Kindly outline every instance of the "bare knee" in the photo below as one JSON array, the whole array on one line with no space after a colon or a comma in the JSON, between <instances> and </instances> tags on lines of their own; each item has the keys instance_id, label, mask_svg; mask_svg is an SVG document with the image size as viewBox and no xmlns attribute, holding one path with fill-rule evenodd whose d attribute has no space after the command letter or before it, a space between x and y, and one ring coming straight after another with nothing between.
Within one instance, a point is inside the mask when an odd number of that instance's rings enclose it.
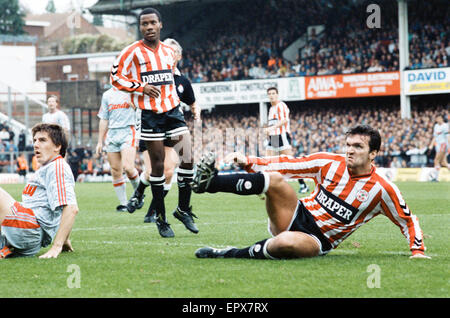
<instances>
[{"instance_id":1,"label":"bare knee","mask_svg":"<svg viewBox=\"0 0 450 318\"><path fill-rule=\"evenodd\" d=\"M294 258L309 257L313 257L318 255L320 250L318 245L313 238L305 233L299 232L286 231L277 235L268 246L268 250L271 255L275 257L282 258Z\"/></svg>"},{"instance_id":2,"label":"bare knee","mask_svg":"<svg viewBox=\"0 0 450 318\"><path fill-rule=\"evenodd\" d=\"M122 175L122 169L117 167L112 167L111 165L111 174L113 178L113 179L117 179L121 177Z\"/></svg>"},{"instance_id":3,"label":"bare knee","mask_svg":"<svg viewBox=\"0 0 450 318\"><path fill-rule=\"evenodd\" d=\"M279 188L285 181L283 177L280 173L276 172L270 172L269 174L270 178L269 189L272 188Z\"/></svg>"},{"instance_id":4,"label":"bare knee","mask_svg":"<svg viewBox=\"0 0 450 318\"><path fill-rule=\"evenodd\" d=\"M134 174L135 170L134 165L129 163L125 163L123 169L124 167L125 172L128 176L132 176Z\"/></svg>"}]
</instances>

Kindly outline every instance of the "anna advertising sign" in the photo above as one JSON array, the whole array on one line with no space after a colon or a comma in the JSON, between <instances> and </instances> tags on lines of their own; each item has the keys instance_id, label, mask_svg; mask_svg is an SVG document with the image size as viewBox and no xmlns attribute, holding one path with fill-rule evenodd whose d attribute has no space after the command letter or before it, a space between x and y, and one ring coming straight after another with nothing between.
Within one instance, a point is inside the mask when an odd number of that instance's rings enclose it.
<instances>
[{"instance_id":1,"label":"anna advertising sign","mask_svg":"<svg viewBox=\"0 0 450 318\"><path fill-rule=\"evenodd\" d=\"M355 97L372 97L379 96L400 95L400 76L399 72L381 72L379 73L343 74L305 77L305 83L306 99L348 98Z\"/></svg>"}]
</instances>

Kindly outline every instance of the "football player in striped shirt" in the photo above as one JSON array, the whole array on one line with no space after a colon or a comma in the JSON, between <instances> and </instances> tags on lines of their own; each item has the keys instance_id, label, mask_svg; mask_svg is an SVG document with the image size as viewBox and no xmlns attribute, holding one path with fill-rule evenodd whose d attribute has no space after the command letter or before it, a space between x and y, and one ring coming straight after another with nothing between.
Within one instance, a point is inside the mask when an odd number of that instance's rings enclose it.
<instances>
[{"instance_id":1,"label":"football player in striped shirt","mask_svg":"<svg viewBox=\"0 0 450 318\"><path fill-rule=\"evenodd\" d=\"M98 114L99 119L99 127L98 142L96 148L96 154L101 156L105 141L106 147L107 157L111 167L112 183L120 204L116 208L116 212L127 212L127 206L128 200L126 192L126 182L123 172L124 170L135 191L139 183L139 173L135 166L136 149L137 143L135 124L135 120L136 114L134 105L131 103L129 94L123 92L113 87L104 92Z\"/></svg>"},{"instance_id":2,"label":"football player in striped shirt","mask_svg":"<svg viewBox=\"0 0 450 318\"><path fill-rule=\"evenodd\" d=\"M179 201L173 215L189 229L193 228L194 223L192 209L190 205L191 191L190 183L193 175L193 160L191 152L191 137L180 106L180 100L177 94L174 79L174 71L177 60L173 49L160 41L160 32L163 26L160 13L155 8L148 8L141 11L139 15L139 25L143 39L134 43L123 49L113 65L111 72L111 84L120 90L129 93L132 101L140 110L140 123L138 133L138 139L144 140L150 156L152 170L149 181L141 179L139 185L127 205L129 213L133 212L141 205L147 183L150 184L153 197L151 206L156 210L158 215L156 223L159 232L162 237L173 237L174 233L167 222L164 199L164 189L165 177L164 172L165 146L174 147L178 154L180 159L179 169L184 172L178 174Z\"/></svg>"},{"instance_id":3,"label":"football player in striped shirt","mask_svg":"<svg viewBox=\"0 0 450 318\"><path fill-rule=\"evenodd\" d=\"M269 109L268 120L268 127L264 128L268 135L269 139L266 151L266 156L293 155L291 143L290 126L290 121L289 117L290 113L288 106L282 101L280 101L277 87L268 87L267 93L271 106ZM301 177L298 181L300 186L299 193L307 193L310 189Z\"/></svg>"},{"instance_id":4,"label":"football player in striped shirt","mask_svg":"<svg viewBox=\"0 0 450 318\"><path fill-rule=\"evenodd\" d=\"M313 257L327 254L361 226L380 214L385 215L398 227L407 240L411 253L411 258L430 258L424 254L425 248L422 231L418 219L409 209L396 185L377 173L373 162L381 146L381 138L378 131L366 125L352 127L346 134L346 154L316 153L303 157L296 158L288 156L257 158L244 156L238 153L230 153L225 160L237 163L251 173L238 173L231 175L218 175L214 165L214 156L210 155L203 158L197 165L197 171L192 185L194 192L229 192L242 195L265 194L267 214L269 218L268 229L272 237L261 241L242 249L232 247L221 249L206 247L196 250L196 256L200 258L232 257L239 258L264 258L271 259ZM297 199L295 192L284 178L313 177L316 186L312 194L308 197Z\"/></svg>"},{"instance_id":5,"label":"football player in striped shirt","mask_svg":"<svg viewBox=\"0 0 450 318\"><path fill-rule=\"evenodd\" d=\"M78 209L74 188L75 182L69 165L63 158L67 148L67 141L63 128L55 124L37 124L32 129L34 152L40 167L36 172L34 177L29 180L22 193L22 202L17 202L7 192L0 188L0 222L1 226L0 239L0 259L15 256L29 256L36 255L41 249L53 243L50 249L39 258L56 258L61 252L73 250L69 237L73 226Z\"/></svg>"},{"instance_id":6,"label":"football player in striped shirt","mask_svg":"<svg viewBox=\"0 0 450 318\"><path fill-rule=\"evenodd\" d=\"M197 106L194 92L190 81L183 75L181 73L177 67L178 62L182 59L182 46L174 39L168 38L163 41L163 43L168 45L174 49L177 62L175 65L174 78L178 95L181 101L190 107L194 120L198 121L201 117L201 109ZM166 196L170 190L172 185L172 178L177 167L179 159L175 150L171 147L165 147L165 151L164 174L166 178L166 181L164 185L164 195ZM143 152L143 156L145 167L145 172L143 177L146 181L151 172L151 165L149 156L147 151L146 151L144 142L139 141L139 152ZM156 214L152 206L150 206L147 213L144 218L144 223L151 223L156 222ZM199 231L194 223L187 223L189 230L195 233ZM177 173L183 173L183 170L178 170Z\"/></svg>"}]
</instances>

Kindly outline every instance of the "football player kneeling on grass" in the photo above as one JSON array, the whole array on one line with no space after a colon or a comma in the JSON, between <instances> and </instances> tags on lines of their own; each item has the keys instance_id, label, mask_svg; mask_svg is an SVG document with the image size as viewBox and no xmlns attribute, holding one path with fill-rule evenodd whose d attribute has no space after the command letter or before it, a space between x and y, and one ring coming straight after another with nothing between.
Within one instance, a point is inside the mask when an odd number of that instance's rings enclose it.
<instances>
[{"instance_id":1,"label":"football player kneeling on grass","mask_svg":"<svg viewBox=\"0 0 450 318\"><path fill-rule=\"evenodd\" d=\"M30 178L22 193L22 202L18 202L4 190L0 187L0 222L1 226L0 239L0 258L19 256L32 256L37 254L41 248L53 244L47 252L40 256L40 258L57 258L62 251L73 251L69 237L74 223L78 208L74 190L75 183L71 168L64 159L67 147L67 140L63 128L55 124L38 124L32 128L34 152L40 167L36 172L34 178Z\"/></svg>"},{"instance_id":2,"label":"football player kneeling on grass","mask_svg":"<svg viewBox=\"0 0 450 318\"><path fill-rule=\"evenodd\" d=\"M381 146L381 138L379 132L369 126L362 125L351 128L346 134L346 154L317 153L302 157L285 156L260 158L248 157L238 153L230 153L224 161L233 162L249 172L226 175L219 175L216 170L214 154L208 154L198 163L192 186L193 191L197 193L210 192L208 193L227 192L242 195L265 194L267 214L269 218L268 229L272 237L261 241L242 249L231 247L221 249L206 247L198 249L195 254L200 258L215 258L219 257L269 259L295 258L312 257L326 254L332 250L362 225L379 214L387 216L401 231L406 238L413 258L431 258L424 254L425 248L422 231L416 216L411 213L396 185L377 173L373 162ZM313 178L316 186L311 196L299 200L293 188L286 182L285 178Z\"/></svg>"}]
</instances>

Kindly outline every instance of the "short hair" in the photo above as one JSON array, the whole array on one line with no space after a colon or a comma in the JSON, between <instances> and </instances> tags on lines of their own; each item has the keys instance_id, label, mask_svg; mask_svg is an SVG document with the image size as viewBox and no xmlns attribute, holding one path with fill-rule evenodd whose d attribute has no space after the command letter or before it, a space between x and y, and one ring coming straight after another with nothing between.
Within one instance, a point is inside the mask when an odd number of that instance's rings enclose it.
<instances>
[{"instance_id":1,"label":"short hair","mask_svg":"<svg viewBox=\"0 0 450 318\"><path fill-rule=\"evenodd\" d=\"M47 132L49 136L53 143L57 146L61 146L60 153L60 155L64 158L66 153L68 145L67 137L66 136L64 130L60 125L55 124L37 123L32 129L32 135L34 139L35 134L39 132Z\"/></svg>"},{"instance_id":2,"label":"short hair","mask_svg":"<svg viewBox=\"0 0 450 318\"><path fill-rule=\"evenodd\" d=\"M369 151L371 152L375 150L378 152L380 150L381 144L381 136L378 130L368 125L358 125L351 128L346 132L346 136L355 135L359 135L368 136L369 138Z\"/></svg>"},{"instance_id":3,"label":"short hair","mask_svg":"<svg viewBox=\"0 0 450 318\"><path fill-rule=\"evenodd\" d=\"M159 11L157 9L151 8L144 8L140 13L138 19L138 23L140 23L141 17L143 15L149 14L153 14L157 15L158 18L161 23L162 20L161 15Z\"/></svg>"},{"instance_id":4,"label":"short hair","mask_svg":"<svg viewBox=\"0 0 450 318\"><path fill-rule=\"evenodd\" d=\"M278 95L278 91L277 87L273 86L268 88L267 89L267 93L272 90L275 90Z\"/></svg>"},{"instance_id":5,"label":"short hair","mask_svg":"<svg viewBox=\"0 0 450 318\"><path fill-rule=\"evenodd\" d=\"M51 96L50 94L47 98L47 102L50 98L55 98L55 99L58 103L58 96L53 94Z\"/></svg>"},{"instance_id":6,"label":"short hair","mask_svg":"<svg viewBox=\"0 0 450 318\"><path fill-rule=\"evenodd\" d=\"M176 40L171 38L168 38L164 40L163 43L167 45L172 45L176 46L180 53L181 55L182 53L182 48L180 44Z\"/></svg>"}]
</instances>

